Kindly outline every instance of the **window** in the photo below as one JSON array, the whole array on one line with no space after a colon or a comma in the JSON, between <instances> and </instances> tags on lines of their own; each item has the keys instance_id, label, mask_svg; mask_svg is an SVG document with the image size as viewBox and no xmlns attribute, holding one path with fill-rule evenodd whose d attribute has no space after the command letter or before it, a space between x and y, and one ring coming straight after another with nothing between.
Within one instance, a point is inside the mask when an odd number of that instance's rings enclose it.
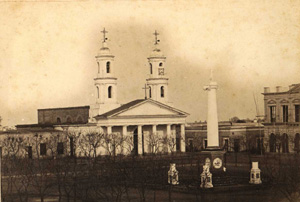
<instances>
[{"instance_id":1,"label":"window","mask_svg":"<svg viewBox=\"0 0 300 202\"><path fill-rule=\"evenodd\" d=\"M70 156L74 156L74 141L73 137L70 137Z\"/></svg>"},{"instance_id":2,"label":"window","mask_svg":"<svg viewBox=\"0 0 300 202\"><path fill-rule=\"evenodd\" d=\"M150 62L150 74L153 74L152 64Z\"/></svg>"},{"instance_id":3,"label":"window","mask_svg":"<svg viewBox=\"0 0 300 202\"><path fill-rule=\"evenodd\" d=\"M205 150L207 147L207 139L204 139L204 143L203 141L204 145L203 144Z\"/></svg>"},{"instance_id":4,"label":"window","mask_svg":"<svg viewBox=\"0 0 300 202\"><path fill-rule=\"evenodd\" d=\"M59 142L57 145L57 154L61 155L64 154L64 147L63 142Z\"/></svg>"},{"instance_id":5,"label":"window","mask_svg":"<svg viewBox=\"0 0 300 202\"><path fill-rule=\"evenodd\" d=\"M110 70L110 62L107 62L106 65L106 71L107 73L111 73Z\"/></svg>"},{"instance_id":6,"label":"window","mask_svg":"<svg viewBox=\"0 0 300 202\"><path fill-rule=\"evenodd\" d=\"M288 122L288 106L286 105L284 105L282 106L282 110L283 114L282 112L283 117L282 118L283 122Z\"/></svg>"},{"instance_id":7,"label":"window","mask_svg":"<svg viewBox=\"0 0 300 202\"><path fill-rule=\"evenodd\" d=\"M97 85L96 89L97 87L97 98L101 97L100 96L99 87Z\"/></svg>"},{"instance_id":8,"label":"window","mask_svg":"<svg viewBox=\"0 0 300 202\"><path fill-rule=\"evenodd\" d=\"M239 152L240 150L240 139L234 139L234 152Z\"/></svg>"},{"instance_id":9,"label":"window","mask_svg":"<svg viewBox=\"0 0 300 202\"><path fill-rule=\"evenodd\" d=\"M223 146L226 152L227 150L228 152L229 143L229 139L228 138L224 138Z\"/></svg>"},{"instance_id":10,"label":"window","mask_svg":"<svg viewBox=\"0 0 300 202\"><path fill-rule=\"evenodd\" d=\"M57 121L58 122L56 123L61 124L61 120L58 116Z\"/></svg>"},{"instance_id":11,"label":"window","mask_svg":"<svg viewBox=\"0 0 300 202\"><path fill-rule=\"evenodd\" d=\"M294 141L294 149L298 154L299 152L299 147L300 135L298 132L295 136Z\"/></svg>"},{"instance_id":12,"label":"window","mask_svg":"<svg viewBox=\"0 0 300 202\"><path fill-rule=\"evenodd\" d=\"M161 96L163 99L164 95L164 86L161 86Z\"/></svg>"},{"instance_id":13,"label":"window","mask_svg":"<svg viewBox=\"0 0 300 202\"><path fill-rule=\"evenodd\" d=\"M98 73L100 73L100 66L99 62L97 62L98 66Z\"/></svg>"},{"instance_id":14,"label":"window","mask_svg":"<svg viewBox=\"0 0 300 202\"><path fill-rule=\"evenodd\" d=\"M295 105L295 122L300 122L300 105Z\"/></svg>"},{"instance_id":15,"label":"window","mask_svg":"<svg viewBox=\"0 0 300 202\"><path fill-rule=\"evenodd\" d=\"M32 146L27 146L27 154L29 159L32 159Z\"/></svg>"},{"instance_id":16,"label":"window","mask_svg":"<svg viewBox=\"0 0 300 202\"><path fill-rule=\"evenodd\" d=\"M270 106L270 119L271 123L277 122L276 121L276 106Z\"/></svg>"},{"instance_id":17,"label":"window","mask_svg":"<svg viewBox=\"0 0 300 202\"><path fill-rule=\"evenodd\" d=\"M41 143L40 146L40 155L46 155L46 143Z\"/></svg>"},{"instance_id":18,"label":"window","mask_svg":"<svg viewBox=\"0 0 300 202\"><path fill-rule=\"evenodd\" d=\"M269 144L270 152L276 152L276 136L272 133L269 138Z\"/></svg>"},{"instance_id":19,"label":"window","mask_svg":"<svg viewBox=\"0 0 300 202\"><path fill-rule=\"evenodd\" d=\"M160 64L159 62L159 66L162 67L163 65L162 61Z\"/></svg>"},{"instance_id":20,"label":"window","mask_svg":"<svg viewBox=\"0 0 300 202\"><path fill-rule=\"evenodd\" d=\"M288 142L289 139L287 134L285 133L284 133L281 138L281 142L282 150L283 153L289 153L289 140Z\"/></svg>"},{"instance_id":21,"label":"window","mask_svg":"<svg viewBox=\"0 0 300 202\"><path fill-rule=\"evenodd\" d=\"M112 86L109 86L108 89L108 98L112 98Z\"/></svg>"},{"instance_id":22,"label":"window","mask_svg":"<svg viewBox=\"0 0 300 202\"><path fill-rule=\"evenodd\" d=\"M149 85L149 98L151 98L152 97L151 88Z\"/></svg>"}]
</instances>

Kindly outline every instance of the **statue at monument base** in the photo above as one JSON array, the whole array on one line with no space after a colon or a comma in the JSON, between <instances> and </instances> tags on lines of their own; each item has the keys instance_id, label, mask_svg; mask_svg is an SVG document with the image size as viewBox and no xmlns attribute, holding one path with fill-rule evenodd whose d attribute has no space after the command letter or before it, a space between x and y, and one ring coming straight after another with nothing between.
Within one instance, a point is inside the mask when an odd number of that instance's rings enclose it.
<instances>
[{"instance_id":1,"label":"statue at monument base","mask_svg":"<svg viewBox=\"0 0 300 202\"><path fill-rule=\"evenodd\" d=\"M205 161L205 165L203 165L203 172L201 174L201 183L200 187L203 188L211 188L213 187L212 180L212 173L210 171L210 160L208 157Z\"/></svg>"},{"instance_id":2,"label":"statue at monument base","mask_svg":"<svg viewBox=\"0 0 300 202\"><path fill-rule=\"evenodd\" d=\"M168 172L168 183L172 185L177 185L179 184L178 175L179 172L176 169L176 164L174 163L170 163L170 170Z\"/></svg>"}]
</instances>

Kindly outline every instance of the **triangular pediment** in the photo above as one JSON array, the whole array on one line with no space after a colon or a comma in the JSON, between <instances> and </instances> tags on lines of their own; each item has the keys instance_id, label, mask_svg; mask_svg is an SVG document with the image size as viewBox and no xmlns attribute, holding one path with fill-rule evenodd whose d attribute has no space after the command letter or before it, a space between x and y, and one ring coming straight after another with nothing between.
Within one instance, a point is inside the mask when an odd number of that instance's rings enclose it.
<instances>
[{"instance_id":1,"label":"triangular pediment","mask_svg":"<svg viewBox=\"0 0 300 202\"><path fill-rule=\"evenodd\" d=\"M146 99L148 100L136 100L123 105L120 107L104 114L102 115L97 116L96 118L116 118L121 117L119 118L126 117L146 117L177 116L186 116L189 114L165 104L155 101L151 99Z\"/></svg>"},{"instance_id":2,"label":"triangular pediment","mask_svg":"<svg viewBox=\"0 0 300 202\"><path fill-rule=\"evenodd\" d=\"M140 115L147 116L153 116L160 115L158 116L165 115L180 115L179 113L175 111L158 105L150 102L146 102L127 110L123 112L118 114L117 116L142 116Z\"/></svg>"},{"instance_id":3,"label":"triangular pediment","mask_svg":"<svg viewBox=\"0 0 300 202\"><path fill-rule=\"evenodd\" d=\"M276 101L272 100L268 101L268 104L276 104Z\"/></svg>"}]
</instances>

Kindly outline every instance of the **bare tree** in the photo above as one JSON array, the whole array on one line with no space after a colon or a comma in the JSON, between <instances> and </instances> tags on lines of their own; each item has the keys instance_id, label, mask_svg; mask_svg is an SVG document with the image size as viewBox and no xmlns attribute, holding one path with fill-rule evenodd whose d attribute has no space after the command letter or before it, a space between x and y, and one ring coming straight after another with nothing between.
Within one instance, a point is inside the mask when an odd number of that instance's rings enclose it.
<instances>
[{"instance_id":1,"label":"bare tree","mask_svg":"<svg viewBox=\"0 0 300 202\"><path fill-rule=\"evenodd\" d=\"M104 141L104 134L102 133L97 132L93 131L90 131L80 137L78 141L78 147L81 153L86 157L91 157L95 158L97 155L97 150L103 145Z\"/></svg>"},{"instance_id":2,"label":"bare tree","mask_svg":"<svg viewBox=\"0 0 300 202\"><path fill-rule=\"evenodd\" d=\"M157 154L158 153L160 148L164 141L166 141L167 138L163 139L165 138L161 137L158 133L150 133L147 139L147 142L150 148L150 152L153 154Z\"/></svg>"},{"instance_id":3,"label":"bare tree","mask_svg":"<svg viewBox=\"0 0 300 202\"><path fill-rule=\"evenodd\" d=\"M7 135L1 143L3 150L4 157L3 160L3 166L7 176L8 176L7 183L7 188L6 192L8 195L12 194L13 190L13 185L16 184L16 178L14 177L17 173L16 174L16 169L18 168L16 164L22 155L21 149L23 148L23 138L19 137L16 135Z\"/></svg>"},{"instance_id":4,"label":"bare tree","mask_svg":"<svg viewBox=\"0 0 300 202\"><path fill-rule=\"evenodd\" d=\"M35 147L36 159L34 160L30 171L32 176L31 185L37 193L39 196L41 200L41 202L43 202L45 198L49 193L50 195L50 189L52 188L53 184L53 179L51 179L51 173L53 170L53 159L51 158L52 159L47 158L47 152L47 148L41 148L41 144L45 144L49 140L42 136L43 135L36 134L33 138L33 144ZM46 151L42 151L45 149Z\"/></svg>"},{"instance_id":5,"label":"bare tree","mask_svg":"<svg viewBox=\"0 0 300 202\"><path fill-rule=\"evenodd\" d=\"M271 183L274 195L274 199L283 196L290 202L296 202L300 200L300 162L298 154L292 154L285 156L281 158L280 154L264 154L263 166L264 172L267 178Z\"/></svg>"}]
</instances>

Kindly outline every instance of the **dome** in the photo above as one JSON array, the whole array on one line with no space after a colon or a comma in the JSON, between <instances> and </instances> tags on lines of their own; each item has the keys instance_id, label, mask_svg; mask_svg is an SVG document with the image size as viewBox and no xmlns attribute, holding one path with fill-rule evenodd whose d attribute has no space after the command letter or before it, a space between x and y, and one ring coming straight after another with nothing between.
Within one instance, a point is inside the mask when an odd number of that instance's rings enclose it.
<instances>
[{"instance_id":1,"label":"dome","mask_svg":"<svg viewBox=\"0 0 300 202\"><path fill-rule=\"evenodd\" d=\"M107 44L108 43L104 42L103 41L102 46L99 51L98 54L98 56L105 55L111 55L110 50L107 46Z\"/></svg>"},{"instance_id":2,"label":"dome","mask_svg":"<svg viewBox=\"0 0 300 202\"><path fill-rule=\"evenodd\" d=\"M164 56L161 50L157 47L155 47L155 49L151 52L150 57L164 57Z\"/></svg>"}]
</instances>

